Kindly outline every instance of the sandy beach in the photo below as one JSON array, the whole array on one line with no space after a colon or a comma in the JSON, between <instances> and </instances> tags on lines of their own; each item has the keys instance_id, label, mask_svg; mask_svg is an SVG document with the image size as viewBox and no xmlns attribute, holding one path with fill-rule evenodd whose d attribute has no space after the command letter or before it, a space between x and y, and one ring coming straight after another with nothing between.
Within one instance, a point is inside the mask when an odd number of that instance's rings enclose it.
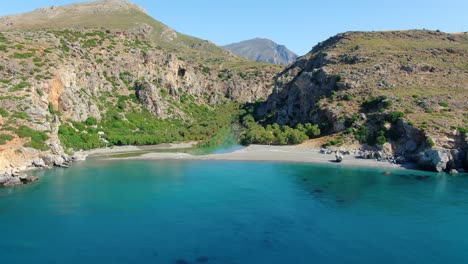
<instances>
[{"instance_id":1,"label":"sandy beach","mask_svg":"<svg viewBox=\"0 0 468 264\"><path fill-rule=\"evenodd\" d=\"M87 156L100 156L117 154L134 153L145 152L149 152L157 150L169 150L186 149L190 149L196 146L199 142L193 141L189 142L173 143L165 143L156 145L136 146L131 145L127 146L115 146L104 148L95 149L87 151L83 151L82 153Z\"/></svg>"},{"instance_id":2,"label":"sandy beach","mask_svg":"<svg viewBox=\"0 0 468 264\"><path fill-rule=\"evenodd\" d=\"M293 162L319 164L333 164L337 166L345 166L364 167L377 168L400 169L408 169L413 167L406 165L402 165L392 164L388 162L380 162L376 160L362 159L357 158L353 155L346 155L341 163L335 163L335 154L321 154L320 149L314 148L307 148L296 146L274 146L252 145L245 148L229 153L221 154L199 155L193 155L186 153L146 153L129 157L114 157L110 156L109 159L116 160L219 160L242 161L260 161L283 162Z\"/></svg>"}]
</instances>

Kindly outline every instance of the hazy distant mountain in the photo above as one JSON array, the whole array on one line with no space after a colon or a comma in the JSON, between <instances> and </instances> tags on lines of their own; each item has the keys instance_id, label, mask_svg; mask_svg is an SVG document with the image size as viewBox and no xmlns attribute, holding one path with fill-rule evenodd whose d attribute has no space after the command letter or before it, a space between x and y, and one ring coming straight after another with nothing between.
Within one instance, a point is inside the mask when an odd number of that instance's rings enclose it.
<instances>
[{"instance_id":1,"label":"hazy distant mountain","mask_svg":"<svg viewBox=\"0 0 468 264\"><path fill-rule=\"evenodd\" d=\"M248 40L224 46L222 47L237 55L242 56L254 61L261 62L267 62L275 64L286 65L290 64L296 60L298 56L283 45L279 45L271 40L259 38Z\"/></svg>"}]
</instances>

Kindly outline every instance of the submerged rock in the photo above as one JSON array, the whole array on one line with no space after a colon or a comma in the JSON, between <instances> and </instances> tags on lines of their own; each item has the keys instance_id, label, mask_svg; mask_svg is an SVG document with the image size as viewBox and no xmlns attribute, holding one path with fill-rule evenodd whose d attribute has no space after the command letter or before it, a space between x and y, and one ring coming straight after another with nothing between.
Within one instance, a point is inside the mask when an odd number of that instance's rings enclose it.
<instances>
[{"instance_id":1,"label":"submerged rock","mask_svg":"<svg viewBox=\"0 0 468 264\"><path fill-rule=\"evenodd\" d=\"M24 175L25 176L19 177L19 178L21 182L21 183L26 184L38 181L39 179L40 178L36 177Z\"/></svg>"}]
</instances>

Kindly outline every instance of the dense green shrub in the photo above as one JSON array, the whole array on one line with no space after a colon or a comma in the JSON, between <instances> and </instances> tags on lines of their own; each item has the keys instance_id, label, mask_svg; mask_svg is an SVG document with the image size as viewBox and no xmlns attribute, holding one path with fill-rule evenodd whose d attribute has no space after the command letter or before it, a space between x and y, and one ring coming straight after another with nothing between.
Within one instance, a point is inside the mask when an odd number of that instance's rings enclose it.
<instances>
[{"instance_id":1,"label":"dense green shrub","mask_svg":"<svg viewBox=\"0 0 468 264\"><path fill-rule=\"evenodd\" d=\"M377 97L371 97L367 100L361 105L364 110L366 111L379 110L383 110L392 106L394 104L385 96L379 96Z\"/></svg>"},{"instance_id":2,"label":"dense green shrub","mask_svg":"<svg viewBox=\"0 0 468 264\"><path fill-rule=\"evenodd\" d=\"M9 115L9 114L5 109L0 107L0 116L4 117L8 117Z\"/></svg>"},{"instance_id":3,"label":"dense green shrub","mask_svg":"<svg viewBox=\"0 0 468 264\"><path fill-rule=\"evenodd\" d=\"M377 144L382 145L386 143L387 141L386 136L385 138L385 133L384 131L380 131L377 133L376 142Z\"/></svg>"},{"instance_id":4,"label":"dense green shrub","mask_svg":"<svg viewBox=\"0 0 468 264\"><path fill-rule=\"evenodd\" d=\"M443 107L448 107L449 106L448 103L444 102L440 102L439 105Z\"/></svg>"},{"instance_id":5,"label":"dense green shrub","mask_svg":"<svg viewBox=\"0 0 468 264\"><path fill-rule=\"evenodd\" d=\"M7 141L9 141L13 139L13 136L12 136L8 134L0 134L0 145L3 145L7 143Z\"/></svg>"},{"instance_id":6,"label":"dense green shrub","mask_svg":"<svg viewBox=\"0 0 468 264\"><path fill-rule=\"evenodd\" d=\"M11 118L17 119L21 119L25 120L28 119L28 114L25 112L14 112L11 116Z\"/></svg>"},{"instance_id":7,"label":"dense green shrub","mask_svg":"<svg viewBox=\"0 0 468 264\"><path fill-rule=\"evenodd\" d=\"M74 148L76 150L81 150L79 149L87 150L104 146L106 145L102 142L101 142L97 133L91 133L81 132L77 131L68 125L61 125L59 129L59 137L61 141L65 146Z\"/></svg>"},{"instance_id":8,"label":"dense green shrub","mask_svg":"<svg viewBox=\"0 0 468 264\"><path fill-rule=\"evenodd\" d=\"M97 119L93 117L88 117L85 122L86 125L88 126L92 126L97 125Z\"/></svg>"},{"instance_id":9,"label":"dense green shrub","mask_svg":"<svg viewBox=\"0 0 468 264\"><path fill-rule=\"evenodd\" d=\"M8 41L6 37L2 34L0 32L0 42L7 42Z\"/></svg>"},{"instance_id":10,"label":"dense green shrub","mask_svg":"<svg viewBox=\"0 0 468 264\"><path fill-rule=\"evenodd\" d=\"M304 125L300 124L295 128L292 128L288 126L279 126L278 124L268 125L265 127L259 125L251 115L245 115L241 122L244 128L240 138L242 144L246 145L251 144L262 144L285 145L299 144L310 138L320 136L320 130L317 125L313 125L309 123Z\"/></svg>"},{"instance_id":11,"label":"dense green shrub","mask_svg":"<svg viewBox=\"0 0 468 264\"><path fill-rule=\"evenodd\" d=\"M429 138L427 138L426 142L429 147L431 148L435 146L435 143L433 139Z\"/></svg>"},{"instance_id":12,"label":"dense green shrub","mask_svg":"<svg viewBox=\"0 0 468 264\"><path fill-rule=\"evenodd\" d=\"M108 110L100 122L92 118L88 118L84 123L72 122L77 131L68 125L62 125L59 130L59 136L61 140L67 147L75 149L89 149L107 145L99 138L98 131L104 132L102 139L108 141L108 146L115 145L147 145L188 140L210 140L216 137L231 125L233 113L236 113L237 105L232 103L221 105L216 109L210 109L203 105L197 105L191 99L187 99L187 102L179 105L185 113L191 113L192 122L185 122L181 120L174 119L162 120L157 118L146 109L134 109L130 112L126 113L111 104L107 106ZM119 99L125 105L130 101L135 102L137 98L121 96ZM97 125L98 129L92 127Z\"/></svg>"},{"instance_id":13,"label":"dense green shrub","mask_svg":"<svg viewBox=\"0 0 468 264\"><path fill-rule=\"evenodd\" d=\"M40 150L44 151L49 149L49 147L43 142L49 139L45 132L37 131L25 126L21 126L17 129L16 130L16 134L21 138L29 138L32 140L24 145L27 147L31 147Z\"/></svg>"},{"instance_id":14,"label":"dense green shrub","mask_svg":"<svg viewBox=\"0 0 468 264\"><path fill-rule=\"evenodd\" d=\"M19 84L9 89L10 92L19 91L31 86L31 84L27 82L20 82Z\"/></svg>"},{"instance_id":15,"label":"dense green shrub","mask_svg":"<svg viewBox=\"0 0 468 264\"><path fill-rule=\"evenodd\" d=\"M354 96L350 94L344 94L342 97L343 100L348 101L352 101L354 98Z\"/></svg>"},{"instance_id":16,"label":"dense green shrub","mask_svg":"<svg viewBox=\"0 0 468 264\"><path fill-rule=\"evenodd\" d=\"M19 53L15 52L13 55L13 58L20 59L25 59L30 58L34 56L34 54L30 52L23 53Z\"/></svg>"},{"instance_id":17,"label":"dense green shrub","mask_svg":"<svg viewBox=\"0 0 468 264\"><path fill-rule=\"evenodd\" d=\"M361 143L367 143L367 139L368 129L365 125L361 126L355 131L355 138Z\"/></svg>"},{"instance_id":18,"label":"dense green shrub","mask_svg":"<svg viewBox=\"0 0 468 264\"><path fill-rule=\"evenodd\" d=\"M387 114L385 118L387 122L395 123L405 115L403 112L395 111Z\"/></svg>"},{"instance_id":19,"label":"dense green shrub","mask_svg":"<svg viewBox=\"0 0 468 264\"><path fill-rule=\"evenodd\" d=\"M203 66L202 72L207 74L210 73L210 68L205 66L204 68Z\"/></svg>"}]
</instances>

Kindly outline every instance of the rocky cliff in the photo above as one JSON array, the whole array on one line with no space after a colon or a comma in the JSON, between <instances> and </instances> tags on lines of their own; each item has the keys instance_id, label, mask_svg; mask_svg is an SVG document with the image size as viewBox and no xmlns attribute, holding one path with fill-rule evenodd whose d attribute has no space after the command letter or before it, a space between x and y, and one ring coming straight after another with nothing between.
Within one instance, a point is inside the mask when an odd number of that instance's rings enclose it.
<instances>
[{"instance_id":1,"label":"rocky cliff","mask_svg":"<svg viewBox=\"0 0 468 264\"><path fill-rule=\"evenodd\" d=\"M223 46L226 49L237 55L248 58L248 59L259 62L265 62L282 65L287 65L295 61L298 56L283 45L279 45L268 39L257 38L248 40Z\"/></svg>"},{"instance_id":2,"label":"rocky cliff","mask_svg":"<svg viewBox=\"0 0 468 264\"><path fill-rule=\"evenodd\" d=\"M10 177L30 168L56 165L60 166L80 157L72 155L77 150L115 144L141 144L209 138L225 121L223 106L230 102L248 102L266 98L271 92L272 80L279 68L273 65L254 63L226 52L212 43L178 33L148 16L141 8L124 1L111 0L40 9L31 13L0 18L0 96L0 184L18 184L18 177Z\"/></svg>"},{"instance_id":3,"label":"rocky cliff","mask_svg":"<svg viewBox=\"0 0 468 264\"><path fill-rule=\"evenodd\" d=\"M358 142L368 147L381 145L388 141L392 146L392 152L419 162L422 167L438 170L442 170L466 166L468 108L468 34L448 34L436 31L395 31L393 32L349 32L335 36L314 47L310 53L300 58L276 77L276 84L273 92L258 112L259 118L268 123L279 123L293 126L300 123L312 122L320 125L321 129L334 138L328 145L350 145ZM442 160L443 166L437 165ZM428 149L432 152L423 152Z\"/></svg>"}]
</instances>

